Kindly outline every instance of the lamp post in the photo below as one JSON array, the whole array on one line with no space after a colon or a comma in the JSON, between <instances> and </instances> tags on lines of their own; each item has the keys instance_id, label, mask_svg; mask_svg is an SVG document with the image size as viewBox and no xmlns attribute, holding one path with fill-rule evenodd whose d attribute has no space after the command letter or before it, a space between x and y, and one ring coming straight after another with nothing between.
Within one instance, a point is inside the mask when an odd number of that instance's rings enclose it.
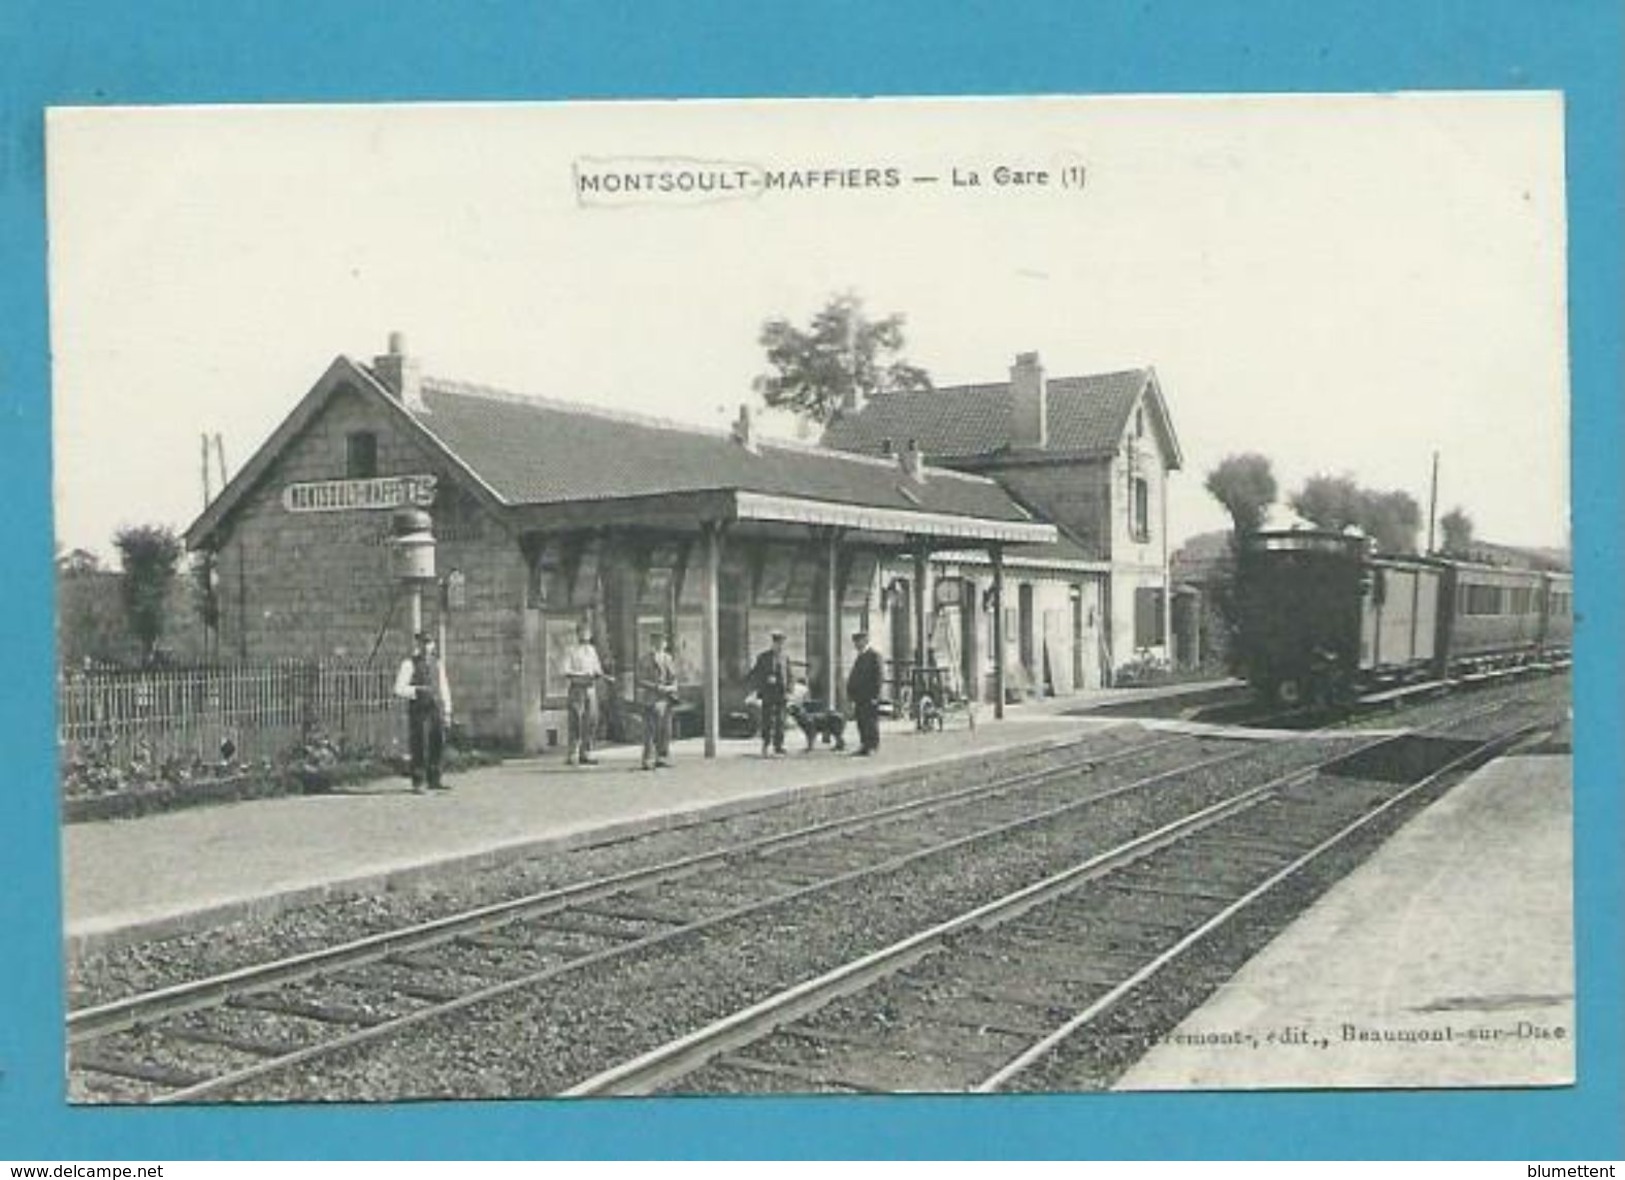
<instances>
[{"instance_id":1,"label":"lamp post","mask_svg":"<svg viewBox=\"0 0 1625 1180\"><path fill-rule=\"evenodd\" d=\"M396 511L392 520L393 539L391 549L394 576L409 588L410 632L414 637L423 630L422 594L424 584L435 582L435 540L432 533L432 520L427 512L417 508L404 508Z\"/></svg>"}]
</instances>

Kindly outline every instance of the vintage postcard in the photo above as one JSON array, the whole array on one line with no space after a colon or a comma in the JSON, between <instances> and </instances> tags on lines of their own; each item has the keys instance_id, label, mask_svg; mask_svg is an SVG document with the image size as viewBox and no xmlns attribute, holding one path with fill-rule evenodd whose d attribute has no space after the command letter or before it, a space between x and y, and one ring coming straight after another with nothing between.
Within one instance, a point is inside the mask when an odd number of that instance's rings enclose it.
<instances>
[{"instance_id":1,"label":"vintage postcard","mask_svg":"<svg viewBox=\"0 0 1625 1180\"><path fill-rule=\"evenodd\" d=\"M302 1102L655 1095L976 1093L1566 1086L1577 1081L1569 667L1574 635L1563 97L1554 92L53 108L47 127L68 1101L83 1104Z\"/></svg>"}]
</instances>

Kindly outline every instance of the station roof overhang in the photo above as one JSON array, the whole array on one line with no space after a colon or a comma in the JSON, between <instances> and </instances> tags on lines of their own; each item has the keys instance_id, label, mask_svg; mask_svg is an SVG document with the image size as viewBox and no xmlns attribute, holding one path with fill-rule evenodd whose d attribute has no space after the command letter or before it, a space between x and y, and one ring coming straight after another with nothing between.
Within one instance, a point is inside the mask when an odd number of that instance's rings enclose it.
<instances>
[{"instance_id":1,"label":"station roof overhang","mask_svg":"<svg viewBox=\"0 0 1625 1180\"><path fill-rule=\"evenodd\" d=\"M1113 573L1112 563L1104 560L1089 560L1059 556L1051 557L1022 552L1005 554L1003 562L1006 568L1039 571L1051 571L1061 574L1077 574L1103 576ZM990 563L986 552L972 549L964 551L954 550L935 554L935 559L944 563L971 566L984 566Z\"/></svg>"},{"instance_id":2,"label":"station roof overhang","mask_svg":"<svg viewBox=\"0 0 1625 1180\"><path fill-rule=\"evenodd\" d=\"M711 489L656 495L524 505L510 509L510 522L518 533L550 533L606 528L641 529L665 532L698 533L704 525L726 525L731 533L769 537L801 537L807 529L838 529L846 543L893 547L938 543L942 547L967 548L1056 542L1057 532L1052 524L1029 520L996 519L963 514L902 509L734 489Z\"/></svg>"}]
</instances>

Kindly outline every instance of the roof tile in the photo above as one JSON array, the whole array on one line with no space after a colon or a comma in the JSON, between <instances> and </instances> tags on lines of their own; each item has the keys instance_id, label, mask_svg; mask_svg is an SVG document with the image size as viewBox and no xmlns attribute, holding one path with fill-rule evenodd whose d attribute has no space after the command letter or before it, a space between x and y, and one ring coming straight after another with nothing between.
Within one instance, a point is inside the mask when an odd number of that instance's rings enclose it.
<instances>
[{"instance_id":1,"label":"roof tile","mask_svg":"<svg viewBox=\"0 0 1625 1180\"><path fill-rule=\"evenodd\" d=\"M828 427L823 440L831 448L878 455L887 439L899 447L911 439L930 457L965 458L1010 450L1010 384L1005 382L944 387L927 391L879 394L857 413L844 415ZM1094 452L1116 447L1135 402L1150 380L1150 370L1143 368L1087 376L1054 378L1047 381L1049 450L1059 452Z\"/></svg>"},{"instance_id":2,"label":"roof tile","mask_svg":"<svg viewBox=\"0 0 1625 1180\"><path fill-rule=\"evenodd\" d=\"M933 467L922 485L909 482L896 463L763 439L752 452L725 433L602 411L591 407L523 398L488 388L426 378L422 385L426 410L417 421L509 504L539 504L727 489L884 508L965 515L1000 521L1025 521L1031 517L994 482Z\"/></svg>"}]
</instances>

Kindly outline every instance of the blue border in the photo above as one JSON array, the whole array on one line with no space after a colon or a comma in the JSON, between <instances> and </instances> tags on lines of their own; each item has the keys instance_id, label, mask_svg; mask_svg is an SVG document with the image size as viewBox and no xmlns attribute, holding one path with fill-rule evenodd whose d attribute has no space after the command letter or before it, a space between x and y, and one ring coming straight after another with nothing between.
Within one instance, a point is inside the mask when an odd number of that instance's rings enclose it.
<instances>
[{"instance_id":1,"label":"blue border","mask_svg":"<svg viewBox=\"0 0 1625 1180\"><path fill-rule=\"evenodd\" d=\"M137 5L87 0L11 0L1 10L0 115L0 452L8 478L0 515L11 570L0 624L6 765L0 851L0 1158L589 1158L598 1157L1499 1158L1541 1160L1625 1157L1621 1055L1622 954L1620 625L1621 264L1622 12L1615 0L1370 0L1308 4L1301 0L967 4L673 0L626 5L497 1L465 5L455 21L441 0L154 1ZM1567 97L1576 544L1583 640L1576 678L1580 1086L1554 1091L1054 1097L1019 1099L742 1100L209 1111L69 1110L58 1101L61 1063L58 868L53 760L50 481L42 109L55 104L1196 91L1349 91L1426 89L1559 88Z\"/></svg>"}]
</instances>

